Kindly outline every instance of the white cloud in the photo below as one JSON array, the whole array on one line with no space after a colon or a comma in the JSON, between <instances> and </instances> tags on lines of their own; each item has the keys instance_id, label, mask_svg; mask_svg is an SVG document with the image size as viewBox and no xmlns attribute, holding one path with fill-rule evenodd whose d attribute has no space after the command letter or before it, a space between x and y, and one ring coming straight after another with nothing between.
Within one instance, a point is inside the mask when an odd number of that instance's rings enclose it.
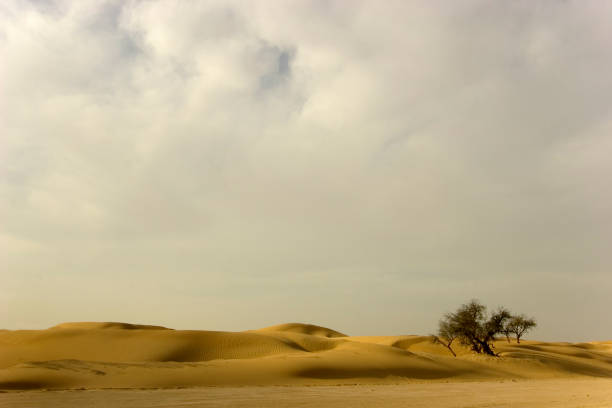
<instances>
[{"instance_id":1,"label":"white cloud","mask_svg":"<svg viewBox=\"0 0 612 408\"><path fill-rule=\"evenodd\" d=\"M569 301L561 296L578 282L599 279L612 262L604 247L612 232L607 213L612 203L607 174L611 174L609 128L612 103L610 8L600 2L369 2L313 2L285 3L165 1L33 2L14 0L0 6L0 229L3 293L10 306L1 317L7 326L42 326L74 319L143 320L177 326L235 329L304 318L356 333L378 330L428 332L443 311L473 296L519 309L541 288L557 306ZM427 305L413 320L397 313L385 322L341 321L348 312L384 315L389 308L412 309ZM162 311L159 300L171 305L212 307L207 315L177 316ZM547 309L539 334L573 339L581 335L545 326L553 309ZM575 304L576 315L604 310L610 301L603 295L584 309ZM246 300L266 316L236 315ZM604 328L590 327L593 337L611 336ZM535 292L519 290L526 276ZM86 298L92 308L75 307ZM445 293L438 302L433 287ZM111 294L120 301L109 305Z\"/></svg>"}]
</instances>

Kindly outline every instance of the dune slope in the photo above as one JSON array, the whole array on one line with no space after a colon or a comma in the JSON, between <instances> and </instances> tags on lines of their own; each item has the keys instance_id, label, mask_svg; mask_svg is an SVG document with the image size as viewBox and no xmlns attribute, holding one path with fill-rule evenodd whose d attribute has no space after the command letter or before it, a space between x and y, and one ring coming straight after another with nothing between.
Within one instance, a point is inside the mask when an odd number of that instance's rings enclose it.
<instances>
[{"instance_id":1,"label":"dune slope","mask_svg":"<svg viewBox=\"0 0 612 408\"><path fill-rule=\"evenodd\" d=\"M310 324L296 323L285 323L287 324L282 324L268 327L256 330L254 331L261 332L290 332L313 335L323 337L332 338L343 337L347 337L347 335L331 329L315 325Z\"/></svg>"},{"instance_id":2,"label":"dune slope","mask_svg":"<svg viewBox=\"0 0 612 408\"><path fill-rule=\"evenodd\" d=\"M548 378L582 376L612 378L612 341L574 344L526 341L519 343L496 342L499 358L476 355L465 349L457 348L458 357L454 359L444 347L431 343L427 336L387 336L349 337L331 329L313 325L294 323L243 332L197 331L173 330L158 326L111 323L67 323L45 330L0 331L0 389L143 387L166 387L212 385L245 385L391 383L429 380L487 380L507 378Z\"/></svg>"},{"instance_id":3,"label":"dune slope","mask_svg":"<svg viewBox=\"0 0 612 408\"><path fill-rule=\"evenodd\" d=\"M67 322L56 325L50 328L50 330L55 329L104 329L137 330L173 330L162 326L135 324L117 322Z\"/></svg>"}]
</instances>

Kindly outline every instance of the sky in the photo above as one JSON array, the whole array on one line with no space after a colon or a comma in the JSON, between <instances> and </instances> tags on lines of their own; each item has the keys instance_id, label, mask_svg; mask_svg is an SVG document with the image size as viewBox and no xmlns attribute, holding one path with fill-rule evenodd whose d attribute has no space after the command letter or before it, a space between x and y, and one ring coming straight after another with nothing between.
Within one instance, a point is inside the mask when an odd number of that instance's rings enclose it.
<instances>
[{"instance_id":1,"label":"sky","mask_svg":"<svg viewBox=\"0 0 612 408\"><path fill-rule=\"evenodd\" d=\"M540 325L529 337L543 340L576 341L612 339L612 28L612 3L600 1L525 1L437 0L341 1L3 0L0 6L0 329L44 328L66 321L120 321L163 325L179 329L246 330L287 322L309 322L354 335L428 334L436 330L439 317L475 297L491 308L501 305L535 317Z\"/></svg>"}]
</instances>

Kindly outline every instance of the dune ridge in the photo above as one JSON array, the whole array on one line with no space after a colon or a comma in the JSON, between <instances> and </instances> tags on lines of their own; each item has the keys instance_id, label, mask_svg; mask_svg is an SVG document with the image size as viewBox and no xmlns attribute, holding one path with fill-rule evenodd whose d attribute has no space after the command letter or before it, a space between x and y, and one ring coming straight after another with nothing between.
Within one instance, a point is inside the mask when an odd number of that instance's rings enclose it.
<instances>
[{"instance_id":1,"label":"dune ridge","mask_svg":"<svg viewBox=\"0 0 612 408\"><path fill-rule=\"evenodd\" d=\"M135 324L116 322L66 322L54 326L48 329L89 329L87 330L96 329L105 329L128 330L174 330L162 326Z\"/></svg>"},{"instance_id":2,"label":"dune ridge","mask_svg":"<svg viewBox=\"0 0 612 408\"><path fill-rule=\"evenodd\" d=\"M454 359L445 348L430 341L428 336L409 335L395 336L349 336L331 329L310 324L291 323L240 332L188 330L172 330L165 327L114 322L62 323L47 330L0 330L0 389L168 387L214 385L253 385L391 383L410 381L443 381L490 380L509 378L533 378L584 377L612 378L612 342L606 341L573 344L524 341L520 344L498 341L495 345L500 358L476 355L465 348L455 347L458 357Z\"/></svg>"},{"instance_id":3,"label":"dune ridge","mask_svg":"<svg viewBox=\"0 0 612 408\"><path fill-rule=\"evenodd\" d=\"M318 336L330 338L344 337L348 337L347 335L331 329L324 327L311 324L297 323L286 323L284 324L276 325L267 327L260 329L254 330L257 332L272 332L276 331L283 332L292 332L296 333L313 335Z\"/></svg>"}]
</instances>

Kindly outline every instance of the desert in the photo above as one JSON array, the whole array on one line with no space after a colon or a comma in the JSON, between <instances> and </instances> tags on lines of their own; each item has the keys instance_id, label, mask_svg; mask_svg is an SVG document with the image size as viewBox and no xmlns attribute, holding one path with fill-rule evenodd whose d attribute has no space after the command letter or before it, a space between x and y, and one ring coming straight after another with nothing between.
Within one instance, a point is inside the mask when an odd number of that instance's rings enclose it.
<instances>
[{"instance_id":1,"label":"desert","mask_svg":"<svg viewBox=\"0 0 612 408\"><path fill-rule=\"evenodd\" d=\"M310 324L293 323L239 332L191 330L174 330L163 327L111 322L63 323L45 330L3 330L0 336L0 405L19 407L39 400L51 406L81 405L85 399L90 406L104 406L110 397L114 406L145 406L153 401L167 401L165 406L179 406L184 398L205 406L255 406L263 401L278 406L294 406L299 403L337 406L354 401L355 406L401 406L412 398L414 406L507 406L522 401L521 406L583 406L607 406L612 400L612 341L581 343L559 343L524 340L519 344L499 338L494 344L498 357L479 355L464 347L456 347L457 357L453 357L447 349L422 335L378 336L349 336L334 330ZM463 396L460 403L449 395Z\"/></svg>"},{"instance_id":2,"label":"desert","mask_svg":"<svg viewBox=\"0 0 612 408\"><path fill-rule=\"evenodd\" d=\"M0 0L0 408L248 407L612 408L612 0Z\"/></svg>"}]
</instances>

